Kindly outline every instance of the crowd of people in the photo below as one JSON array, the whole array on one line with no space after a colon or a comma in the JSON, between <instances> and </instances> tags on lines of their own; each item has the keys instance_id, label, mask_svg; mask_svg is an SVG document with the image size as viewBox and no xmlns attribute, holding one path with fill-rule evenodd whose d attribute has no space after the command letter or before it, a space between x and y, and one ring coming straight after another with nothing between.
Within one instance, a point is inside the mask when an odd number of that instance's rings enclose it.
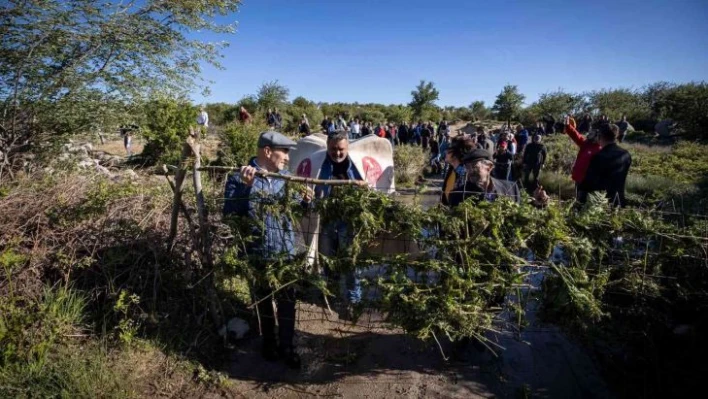
<instances>
[{"instance_id":1,"label":"crowd of people","mask_svg":"<svg viewBox=\"0 0 708 399\"><path fill-rule=\"evenodd\" d=\"M542 142L550 124L556 125L555 120L540 121L531 134L522 124L512 129L509 123L491 134L479 126L474 133L452 134L447 121L397 125L362 123L356 119L347 122L342 116L324 119L320 125L327 134L327 152L318 177L322 180L364 180L349 156L349 141L372 134L388 139L395 145L417 145L428 151L444 177L440 198L441 204L453 208L465 201L494 201L504 196L516 202L522 202L521 188L527 189L532 195L529 200L535 206L544 207L550 199L537 181L548 156L547 150ZM245 249L254 267L264 267L271 262L288 262L296 255L295 235L292 223L286 215L266 210L260 204L264 197L279 197L286 194L286 182L282 179L267 177L259 171L288 175L289 152L297 143L273 129L261 134L258 141L258 151L248 164L228 178L225 190L224 215L233 214L257 221ZM604 191L611 204L625 206L624 186L632 157L616 143L622 138L622 127L602 119L596 124L584 117L578 129L573 118L567 115L562 122L562 129L578 147L578 154L571 176L576 183L578 202L584 202L591 191ZM263 338L262 354L268 360L282 359L290 367L299 369L301 361L294 347L295 289L291 287L269 294L269 287L256 287L255 294L262 299L272 295L278 309L277 317L270 302L262 300L258 302ZM324 266L323 271L329 281L339 282L342 304L340 318L351 318L353 310L362 299L362 287L358 271L338 273ZM329 222L320 228L319 251L326 256L332 256L352 245L353 233L345 220ZM320 184L311 189L306 187L299 197L303 207L310 207L314 201L330 196L332 186ZM267 114L268 122L274 129L282 122L277 109ZM309 122L304 114L300 128L303 134L310 134ZM521 174L513 166L515 162L521 165ZM276 317L278 321L277 338L275 324Z\"/></svg>"}]
</instances>

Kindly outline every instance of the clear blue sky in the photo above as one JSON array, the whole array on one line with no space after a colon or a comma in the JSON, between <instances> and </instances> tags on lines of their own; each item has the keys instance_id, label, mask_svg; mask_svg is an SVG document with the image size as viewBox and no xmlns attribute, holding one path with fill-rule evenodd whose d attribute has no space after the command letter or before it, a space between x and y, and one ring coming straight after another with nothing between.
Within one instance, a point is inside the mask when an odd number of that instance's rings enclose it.
<instances>
[{"instance_id":1,"label":"clear blue sky","mask_svg":"<svg viewBox=\"0 0 708 399\"><path fill-rule=\"evenodd\" d=\"M412 89L422 79L433 81L440 92L439 105L466 106L478 98L490 105L505 84L517 84L529 104L542 93L562 88L571 92L614 87L638 87L657 81L682 82L708 80L708 0L595 0L573 1L539 0L533 1L418 0L245 0L239 12L221 21L239 21L236 35L200 35L207 40L227 40L232 44L224 50L223 71L205 67L204 76L214 81L211 97L193 96L196 102L235 102L245 95L254 94L262 83L276 79L290 89L290 99L301 95L313 101L345 102L408 103Z\"/></svg>"}]
</instances>

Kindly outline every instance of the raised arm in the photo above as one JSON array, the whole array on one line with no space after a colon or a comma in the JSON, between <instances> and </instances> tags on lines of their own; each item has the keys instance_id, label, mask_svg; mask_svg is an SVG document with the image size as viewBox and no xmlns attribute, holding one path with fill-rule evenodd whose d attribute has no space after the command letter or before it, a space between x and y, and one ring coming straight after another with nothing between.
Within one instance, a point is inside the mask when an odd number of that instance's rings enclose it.
<instances>
[{"instance_id":1,"label":"raised arm","mask_svg":"<svg viewBox=\"0 0 708 399\"><path fill-rule=\"evenodd\" d=\"M586 140L586 138L579 133L576 129L575 127L568 123L569 124L565 124L565 128L564 130L565 134L569 136L579 148L582 146Z\"/></svg>"}]
</instances>

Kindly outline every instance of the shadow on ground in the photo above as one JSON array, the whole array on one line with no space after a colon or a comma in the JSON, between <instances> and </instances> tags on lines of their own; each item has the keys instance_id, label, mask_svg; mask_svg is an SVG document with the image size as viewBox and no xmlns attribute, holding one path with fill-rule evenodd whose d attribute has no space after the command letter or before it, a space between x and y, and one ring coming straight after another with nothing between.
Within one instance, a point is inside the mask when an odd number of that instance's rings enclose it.
<instances>
[{"instance_id":1,"label":"shadow on ground","mask_svg":"<svg viewBox=\"0 0 708 399\"><path fill-rule=\"evenodd\" d=\"M493 334L490 338L505 349L500 351L498 358L489 351L480 351L470 344L462 353L463 361L444 360L436 341L425 342L406 335L401 331L382 328L380 323L370 319L353 326L340 322L335 315L325 319L322 309L314 305L300 305L297 345L303 361L303 369L298 371L289 370L282 362L265 362L260 356L260 338L253 338L239 342L231 353L229 364L224 369L233 380L236 390L251 398L323 396L344 397L451 397L456 398L485 397L527 397L549 398L568 397L579 398L612 397L589 358L555 329L534 330L514 336L510 333ZM441 342L442 349L448 357L452 352L451 342Z\"/></svg>"}]
</instances>

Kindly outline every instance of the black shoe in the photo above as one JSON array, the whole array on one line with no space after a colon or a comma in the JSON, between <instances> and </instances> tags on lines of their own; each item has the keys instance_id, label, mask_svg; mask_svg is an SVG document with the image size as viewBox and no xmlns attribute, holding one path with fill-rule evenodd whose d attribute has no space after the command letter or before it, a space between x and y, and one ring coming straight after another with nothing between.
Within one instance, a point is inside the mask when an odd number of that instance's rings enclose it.
<instances>
[{"instance_id":1,"label":"black shoe","mask_svg":"<svg viewBox=\"0 0 708 399\"><path fill-rule=\"evenodd\" d=\"M283 348L279 350L280 356L284 361L287 366L292 369L301 369L301 360L299 355L295 351L293 347L286 347L288 348Z\"/></svg>"},{"instance_id":2,"label":"black shoe","mask_svg":"<svg viewBox=\"0 0 708 399\"><path fill-rule=\"evenodd\" d=\"M276 361L280 358L280 355L278 351L275 347L274 345L264 345L261 352L264 359L271 362Z\"/></svg>"}]
</instances>

